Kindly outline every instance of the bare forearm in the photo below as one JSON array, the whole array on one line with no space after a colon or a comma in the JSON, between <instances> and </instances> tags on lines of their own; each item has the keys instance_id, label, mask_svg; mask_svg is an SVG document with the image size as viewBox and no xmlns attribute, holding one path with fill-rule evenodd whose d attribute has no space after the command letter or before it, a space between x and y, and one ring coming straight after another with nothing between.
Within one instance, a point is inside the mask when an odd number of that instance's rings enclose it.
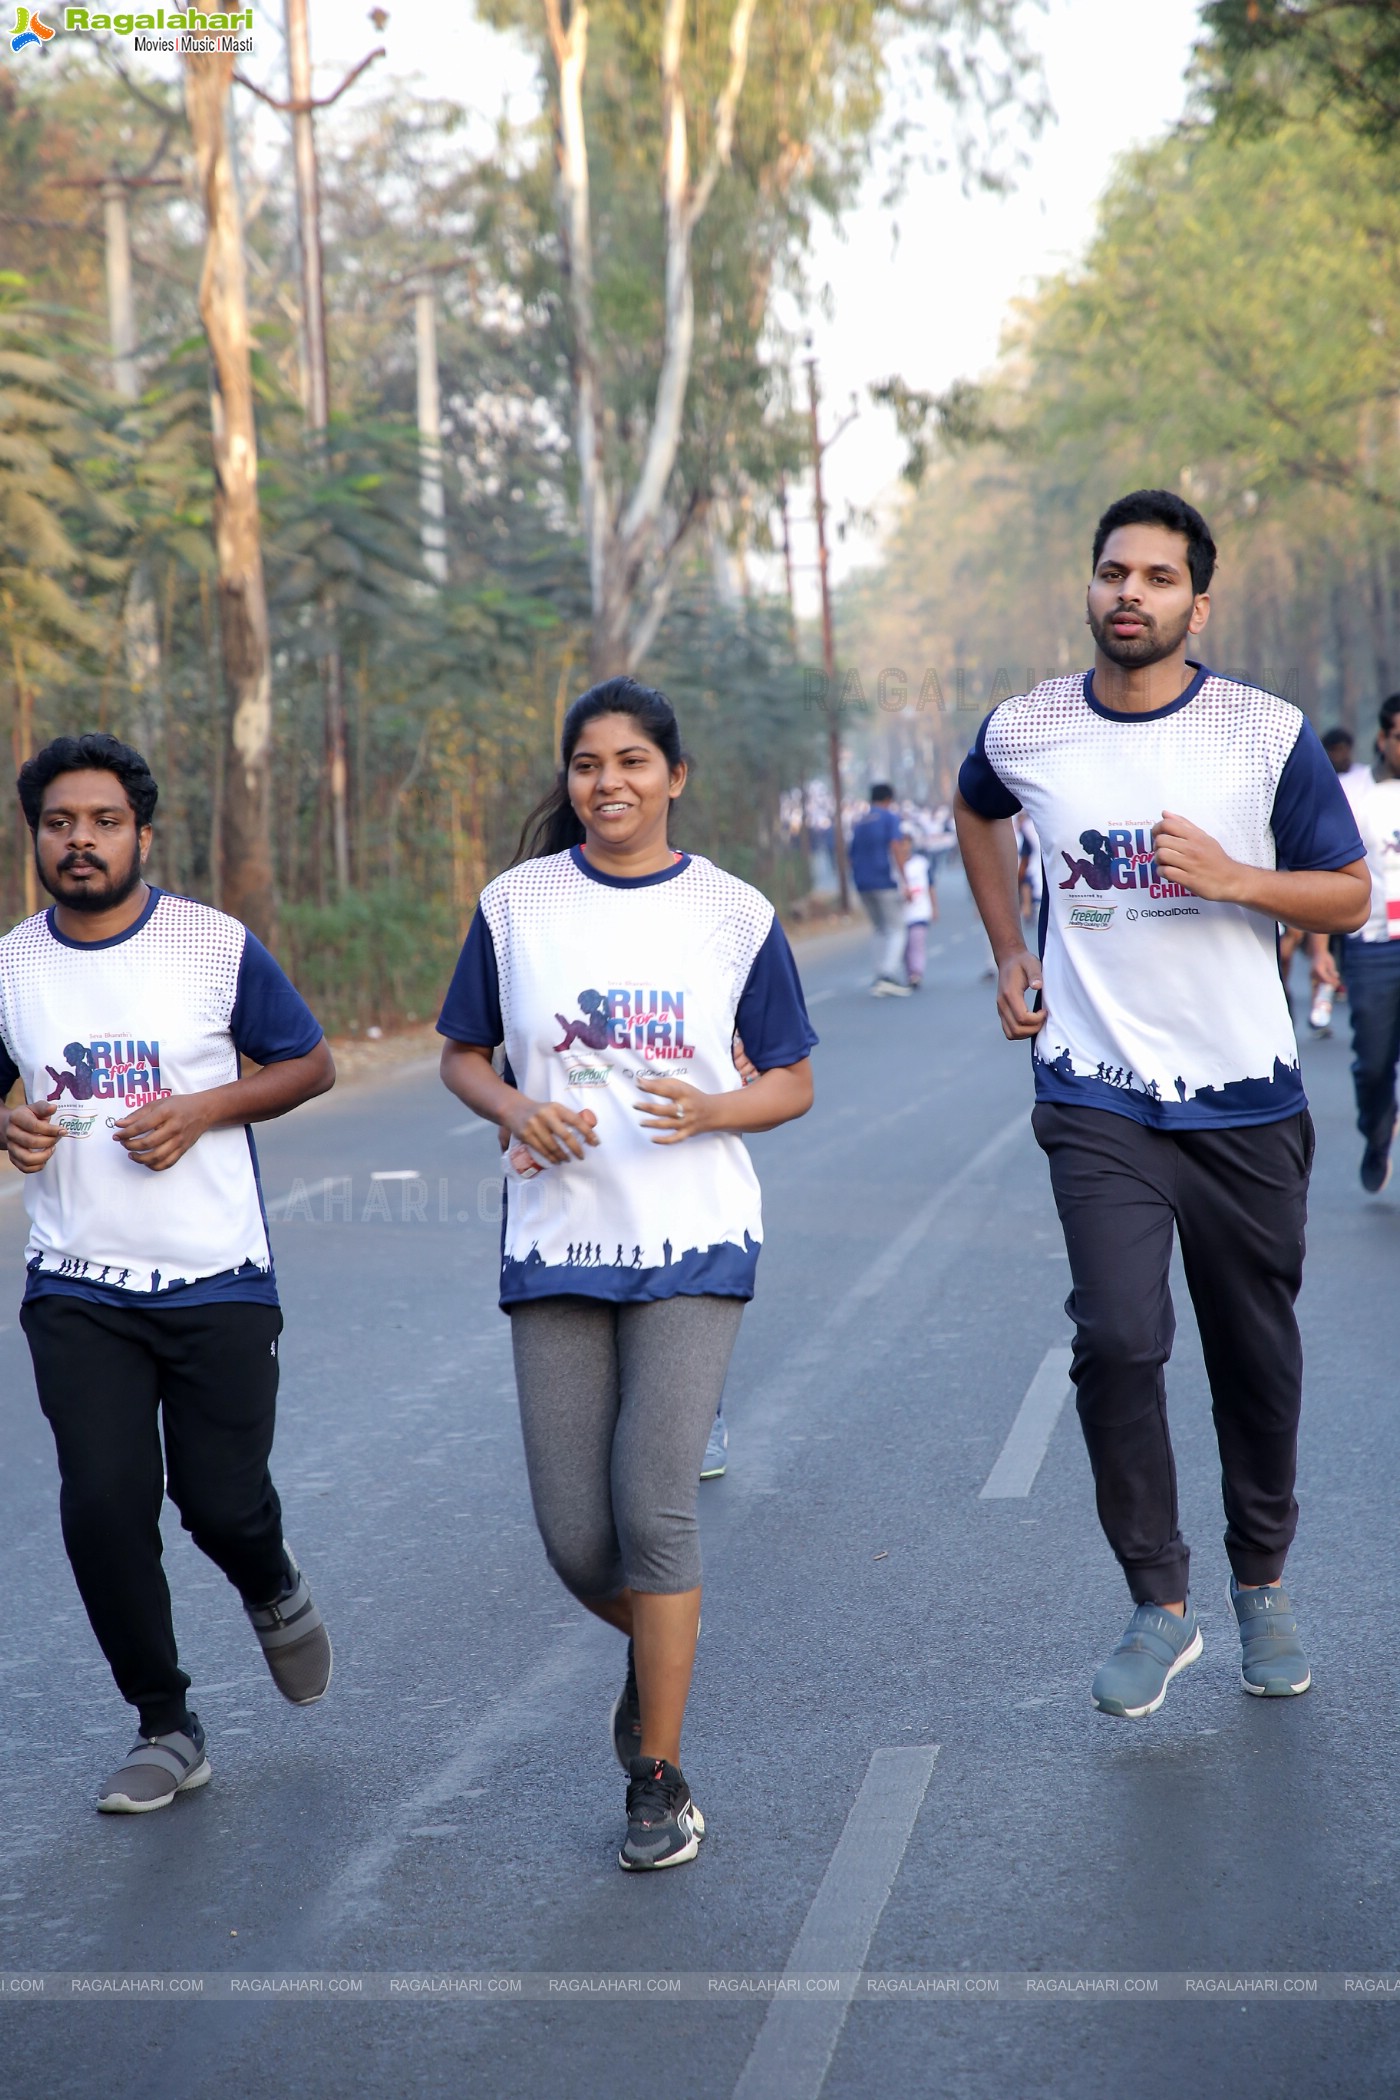
<instances>
[{"instance_id":1,"label":"bare forearm","mask_svg":"<svg viewBox=\"0 0 1400 2100\"><path fill-rule=\"evenodd\" d=\"M329 1048L324 1039L306 1056L271 1063L250 1075L196 1096L203 1110L204 1127L210 1130L272 1120L330 1090L335 1081L335 1065Z\"/></svg>"},{"instance_id":2,"label":"bare forearm","mask_svg":"<svg viewBox=\"0 0 1400 2100\"><path fill-rule=\"evenodd\" d=\"M1356 862L1338 871L1285 871L1258 869L1239 865L1235 894L1228 899L1309 934L1353 933L1363 925L1370 913L1371 883L1366 862Z\"/></svg>"},{"instance_id":3,"label":"bare forearm","mask_svg":"<svg viewBox=\"0 0 1400 2100\"><path fill-rule=\"evenodd\" d=\"M518 1090L507 1085L494 1070L490 1052L483 1048L447 1042L443 1050L440 1063L440 1077L450 1092L477 1115L502 1127L507 1127L511 1114L519 1108L521 1100Z\"/></svg>"},{"instance_id":4,"label":"bare forearm","mask_svg":"<svg viewBox=\"0 0 1400 2100\"><path fill-rule=\"evenodd\" d=\"M770 1069L746 1086L715 1097L715 1127L738 1134L754 1134L773 1129L804 1115L811 1108L814 1092L810 1061L806 1059L791 1067Z\"/></svg>"},{"instance_id":5,"label":"bare forearm","mask_svg":"<svg viewBox=\"0 0 1400 2100\"><path fill-rule=\"evenodd\" d=\"M955 819L960 849L968 882L998 963L1025 948L1025 936L1019 909L1019 852L1011 819L989 820L975 813L959 793L955 799Z\"/></svg>"}]
</instances>

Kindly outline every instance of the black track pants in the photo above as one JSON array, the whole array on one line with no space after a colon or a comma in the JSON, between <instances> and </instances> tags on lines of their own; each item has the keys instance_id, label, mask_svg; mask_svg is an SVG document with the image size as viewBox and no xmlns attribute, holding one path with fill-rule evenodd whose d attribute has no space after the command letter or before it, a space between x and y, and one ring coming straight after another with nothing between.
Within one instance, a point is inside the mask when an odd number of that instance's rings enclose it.
<instances>
[{"instance_id":1,"label":"black track pants","mask_svg":"<svg viewBox=\"0 0 1400 2100\"><path fill-rule=\"evenodd\" d=\"M1180 1534L1174 1462L1167 1421L1164 1370L1176 1331L1168 1272L1175 1230L1202 1341L1222 1467L1227 1553L1237 1580L1254 1585L1279 1578L1297 1525L1294 1489L1303 1361L1293 1305L1301 1283L1307 1190L1315 1137L1307 1112L1268 1125L1164 1133L1108 1111L1040 1103L1033 1112L1033 1132L1047 1156L1074 1283L1066 1308L1076 1327L1071 1375L1094 1478L1099 1517L1136 1602L1170 1603L1187 1596L1190 1553Z\"/></svg>"},{"instance_id":2,"label":"black track pants","mask_svg":"<svg viewBox=\"0 0 1400 2100\"><path fill-rule=\"evenodd\" d=\"M285 1568L280 1505L267 1469L274 1428L281 1312L276 1306L237 1302L159 1309L117 1307L55 1292L26 1302L21 1311L42 1408L55 1435L61 1483L60 1510L65 1547L93 1630L123 1697L137 1709L143 1734L160 1734L180 1725L190 1680L179 1667L159 1527L164 1475L185 1529L250 1603L266 1603L280 1592Z\"/></svg>"}]
</instances>

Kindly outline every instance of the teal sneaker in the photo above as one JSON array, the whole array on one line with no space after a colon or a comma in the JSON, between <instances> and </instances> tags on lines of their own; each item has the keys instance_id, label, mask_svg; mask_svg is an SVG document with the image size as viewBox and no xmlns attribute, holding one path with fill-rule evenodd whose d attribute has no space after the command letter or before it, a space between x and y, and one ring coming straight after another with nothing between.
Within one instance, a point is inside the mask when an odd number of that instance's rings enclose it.
<instances>
[{"instance_id":1,"label":"teal sneaker","mask_svg":"<svg viewBox=\"0 0 1400 2100\"><path fill-rule=\"evenodd\" d=\"M1137 1606L1116 1648L1092 1679L1091 1702L1102 1712L1125 1718L1143 1718L1161 1708L1172 1677L1202 1654L1203 1643L1195 1609L1188 1600L1184 1619L1150 1602Z\"/></svg>"},{"instance_id":2,"label":"teal sneaker","mask_svg":"<svg viewBox=\"0 0 1400 2100\"><path fill-rule=\"evenodd\" d=\"M1232 1574L1227 1594L1238 1622L1242 1644L1241 1683L1245 1692L1258 1697L1285 1697L1303 1694L1311 1684L1310 1667L1298 1636L1295 1614L1285 1590L1277 1586L1241 1590Z\"/></svg>"}]
</instances>

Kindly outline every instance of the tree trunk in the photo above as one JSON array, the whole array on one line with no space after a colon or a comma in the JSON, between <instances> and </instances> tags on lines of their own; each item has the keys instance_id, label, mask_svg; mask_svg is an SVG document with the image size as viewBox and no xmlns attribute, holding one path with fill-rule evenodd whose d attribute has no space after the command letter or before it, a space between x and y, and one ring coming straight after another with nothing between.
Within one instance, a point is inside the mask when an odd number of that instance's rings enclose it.
<instances>
[{"instance_id":1,"label":"tree trunk","mask_svg":"<svg viewBox=\"0 0 1400 2100\"><path fill-rule=\"evenodd\" d=\"M685 0L665 0L661 35L662 147L661 185L666 236L662 354L644 456L626 507L616 504L608 467L600 342L595 309L589 165L583 94L589 20L586 0L544 0L558 87L555 115L561 238L572 333L574 440L580 478L580 508L588 554L593 617L589 669L594 682L633 670L647 654L664 614L689 535L705 514L705 503L695 490L676 519L667 516L667 491L680 446L694 343L693 236L732 148L736 110L747 70L750 32L757 0L732 0L727 78L713 108L708 149L699 176L692 180L686 100L682 79Z\"/></svg>"},{"instance_id":2,"label":"tree trunk","mask_svg":"<svg viewBox=\"0 0 1400 2100\"><path fill-rule=\"evenodd\" d=\"M260 539L256 445L242 230L230 163L226 119L234 57L190 55L184 59L185 96L206 223L206 246L198 305L211 357L211 408L215 482L214 521L219 619L229 732L221 827L221 904L266 942L274 939L276 910L271 845L272 719L269 632Z\"/></svg>"}]
</instances>

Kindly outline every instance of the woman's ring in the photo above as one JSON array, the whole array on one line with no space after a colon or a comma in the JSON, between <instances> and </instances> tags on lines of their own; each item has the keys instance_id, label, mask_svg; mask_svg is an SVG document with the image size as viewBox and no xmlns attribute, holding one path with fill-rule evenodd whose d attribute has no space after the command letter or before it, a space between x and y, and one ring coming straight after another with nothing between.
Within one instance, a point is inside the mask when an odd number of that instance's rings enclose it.
<instances>
[{"instance_id":1,"label":"woman's ring","mask_svg":"<svg viewBox=\"0 0 1400 2100\"><path fill-rule=\"evenodd\" d=\"M685 1113L684 1105L678 1102L675 1106L675 1116L678 1121L683 1121Z\"/></svg>"}]
</instances>

